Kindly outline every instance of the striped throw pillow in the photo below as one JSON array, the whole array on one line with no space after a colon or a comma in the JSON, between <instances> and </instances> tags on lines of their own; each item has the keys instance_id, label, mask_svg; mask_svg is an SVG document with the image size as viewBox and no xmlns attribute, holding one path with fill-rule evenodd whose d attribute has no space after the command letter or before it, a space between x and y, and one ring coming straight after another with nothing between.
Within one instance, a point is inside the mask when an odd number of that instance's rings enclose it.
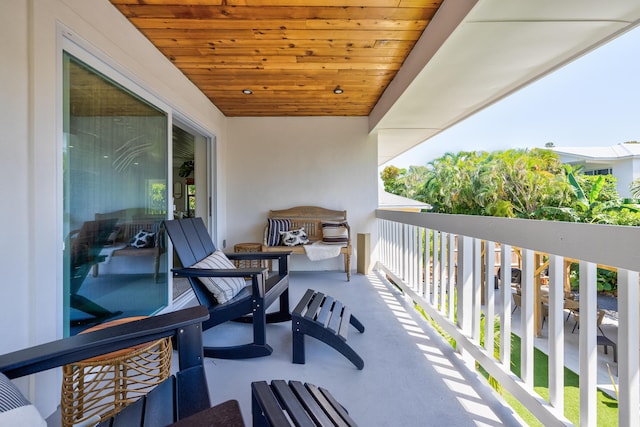
<instances>
[{"instance_id":1,"label":"striped throw pillow","mask_svg":"<svg viewBox=\"0 0 640 427\"><path fill-rule=\"evenodd\" d=\"M346 226L346 222L323 222L322 227L323 237L322 242L326 244L341 244L343 245L348 243L348 230Z\"/></svg>"},{"instance_id":2,"label":"striped throw pillow","mask_svg":"<svg viewBox=\"0 0 640 427\"><path fill-rule=\"evenodd\" d=\"M290 230L291 225L291 221L288 219L272 219L268 218L268 227L267 246L279 246L281 243L281 232L285 232Z\"/></svg>"},{"instance_id":3,"label":"striped throw pillow","mask_svg":"<svg viewBox=\"0 0 640 427\"><path fill-rule=\"evenodd\" d=\"M14 384L4 374L0 373L0 426L37 426L46 427L47 424L38 411L22 394Z\"/></svg>"},{"instance_id":4,"label":"striped throw pillow","mask_svg":"<svg viewBox=\"0 0 640 427\"><path fill-rule=\"evenodd\" d=\"M240 277L200 277L199 279L214 296L217 301L221 304L230 300L246 286L244 279ZM204 259L193 265L189 268L202 269L236 269L235 265L229 260L223 252L217 250Z\"/></svg>"}]
</instances>

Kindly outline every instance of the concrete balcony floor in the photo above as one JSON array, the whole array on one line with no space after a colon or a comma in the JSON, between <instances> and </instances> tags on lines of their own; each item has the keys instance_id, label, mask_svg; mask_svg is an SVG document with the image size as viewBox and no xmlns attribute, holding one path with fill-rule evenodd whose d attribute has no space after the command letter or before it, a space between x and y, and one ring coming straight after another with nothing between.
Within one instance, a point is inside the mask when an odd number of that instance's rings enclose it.
<instances>
[{"instance_id":1,"label":"concrete balcony floor","mask_svg":"<svg viewBox=\"0 0 640 427\"><path fill-rule=\"evenodd\" d=\"M521 425L521 421L482 380L461 361L449 345L445 343L382 276L375 272L369 275L353 274L350 282L346 282L344 272L292 272L290 282L291 309L309 287L323 292L343 302L365 326L365 334L350 328L348 342L365 361L364 370L358 370L342 355L329 346L310 337L306 337L306 365L292 364L291 322L267 326L267 340L274 350L272 355L263 358L239 360L206 359L205 364L212 403L216 404L232 398L239 401L246 425L251 425L251 407L250 384L253 380L292 379L315 384L327 388L349 411L355 421L361 426L478 425ZM204 332L204 345L231 345L251 341L251 326L244 324L229 322Z\"/></svg>"}]
</instances>

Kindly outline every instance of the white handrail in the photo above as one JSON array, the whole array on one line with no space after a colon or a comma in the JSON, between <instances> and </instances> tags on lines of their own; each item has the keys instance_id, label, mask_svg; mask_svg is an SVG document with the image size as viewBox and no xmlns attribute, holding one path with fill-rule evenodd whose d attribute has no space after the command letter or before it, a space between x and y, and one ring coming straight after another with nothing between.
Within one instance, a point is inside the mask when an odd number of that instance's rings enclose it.
<instances>
[{"instance_id":1,"label":"white handrail","mask_svg":"<svg viewBox=\"0 0 640 427\"><path fill-rule=\"evenodd\" d=\"M619 306L619 414L620 426L637 424L640 404L638 353L640 342L638 328L640 251L636 249L640 242L640 227L628 227L459 215L432 214L378 210L379 232L378 269L382 270L456 341L457 347L466 360L472 358L479 363L545 425L566 425L571 424L564 416L563 380L564 360L564 277L563 273L564 257L580 262L580 311L582 324L596 324L596 265L604 265L618 269L620 296L627 298ZM549 312L547 321L549 340L549 401L545 401L533 391L534 300L534 252L547 254L549 258ZM511 275L511 247L522 248L522 296L520 333L522 338L521 379L510 373L511 289L508 285L493 291L494 241L501 249L501 283L509 283ZM596 425L596 329L584 327L579 330L580 418L581 425ZM497 315L500 320L500 358L494 358L492 322L485 322L485 338L483 346L479 345L479 321L481 314L490 319ZM478 288L482 279L486 285L482 296ZM480 252L481 243L487 252L483 258ZM458 312L454 318L454 303ZM478 298L485 298L482 306ZM484 261L484 276L481 266Z\"/></svg>"}]
</instances>

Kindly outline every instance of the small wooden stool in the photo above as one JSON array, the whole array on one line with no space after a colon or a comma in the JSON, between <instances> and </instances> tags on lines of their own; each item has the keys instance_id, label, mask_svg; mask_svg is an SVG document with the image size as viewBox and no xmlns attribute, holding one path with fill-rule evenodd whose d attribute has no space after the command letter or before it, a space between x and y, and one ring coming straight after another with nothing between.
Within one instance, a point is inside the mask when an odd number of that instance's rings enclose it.
<instances>
[{"instance_id":1,"label":"small wooden stool","mask_svg":"<svg viewBox=\"0 0 640 427\"><path fill-rule=\"evenodd\" d=\"M63 377L61 399L61 407L62 423L64 427L71 426L99 414L103 420L112 416L128 405L147 393L170 375L172 348L170 338L163 338L156 341L121 350L68 365L63 366ZM140 316L114 320L91 328L83 332L89 332L144 318L147 316Z\"/></svg>"},{"instance_id":2,"label":"small wooden stool","mask_svg":"<svg viewBox=\"0 0 640 427\"><path fill-rule=\"evenodd\" d=\"M350 314L350 310L339 301L309 288L291 314L292 316L293 363L305 364L305 356L304 336L309 335L329 345L338 351L351 361L359 369L363 369L365 361L346 343L349 324L353 325L359 332L364 333L364 327L360 321Z\"/></svg>"},{"instance_id":3,"label":"small wooden stool","mask_svg":"<svg viewBox=\"0 0 640 427\"><path fill-rule=\"evenodd\" d=\"M262 252L262 245L259 243L239 243L234 246L234 252L238 253L245 252ZM266 262L262 263L261 260L233 260L237 268L260 268L267 267Z\"/></svg>"}]
</instances>

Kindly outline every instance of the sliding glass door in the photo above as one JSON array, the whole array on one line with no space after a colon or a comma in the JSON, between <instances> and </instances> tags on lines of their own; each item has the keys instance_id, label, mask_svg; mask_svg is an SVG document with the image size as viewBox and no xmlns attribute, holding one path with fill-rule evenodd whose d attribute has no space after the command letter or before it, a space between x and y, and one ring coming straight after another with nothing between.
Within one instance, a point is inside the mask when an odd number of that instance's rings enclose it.
<instances>
[{"instance_id":1,"label":"sliding glass door","mask_svg":"<svg viewBox=\"0 0 640 427\"><path fill-rule=\"evenodd\" d=\"M73 335L90 326L113 319L139 315L151 315L167 305L168 297L166 243L161 223L167 216L169 204L168 185L168 152L169 130L167 113L66 52L63 56L64 143L63 148L63 229L65 238L64 263L64 305L65 335Z\"/></svg>"}]
</instances>

